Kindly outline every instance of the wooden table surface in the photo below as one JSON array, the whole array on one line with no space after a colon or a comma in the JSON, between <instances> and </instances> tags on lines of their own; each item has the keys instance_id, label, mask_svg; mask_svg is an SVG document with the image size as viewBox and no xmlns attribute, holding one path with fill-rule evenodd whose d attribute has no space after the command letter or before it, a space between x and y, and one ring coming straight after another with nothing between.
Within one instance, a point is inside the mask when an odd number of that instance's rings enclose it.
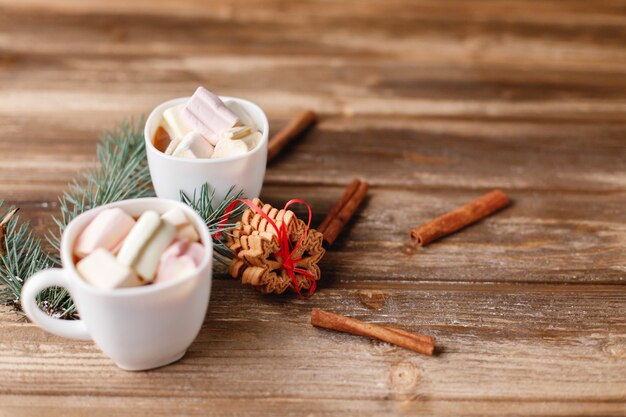
<instances>
[{"instance_id":1,"label":"wooden table surface","mask_svg":"<svg viewBox=\"0 0 626 417\"><path fill-rule=\"evenodd\" d=\"M626 415L626 3L617 1L443 1L433 0L341 1L61 0L0 0L0 197L21 207L22 218L31 219L41 233L50 227L58 196L76 173L93 159L98 135L126 117L146 113L163 100L188 94L200 84L220 94L247 97L264 107L274 133L301 109L312 108L322 114L319 126L269 165L262 197L275 205L297 196L312 204L316 225L355 176L371 183L368 201L322 261L323 283L312 299L264 296L226 277L216 276L208 314L200 334L180 363L150 372L129 373L117 369L92 343L67 340L48 334L8 312L0 314L0 416L247 415ZM441 352L428 358L378 341L313 328L307 323L313 307L435 335ZM408 229L496 187L506 190L515 202L511 207L459 233L420 249L409 244Z\"/></svg>"}]
</instances>

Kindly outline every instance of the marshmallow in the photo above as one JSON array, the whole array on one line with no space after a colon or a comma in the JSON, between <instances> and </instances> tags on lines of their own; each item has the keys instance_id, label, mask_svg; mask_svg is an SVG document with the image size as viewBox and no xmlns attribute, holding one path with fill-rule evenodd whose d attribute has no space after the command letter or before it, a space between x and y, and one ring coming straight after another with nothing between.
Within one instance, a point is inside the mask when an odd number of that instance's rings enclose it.
<instances>
[{"instance_id":1,"label":"marshmallow","mask_svg":"<svg viewBox=\"0 0 626 417\"><path fill-rule=\"evenodd\" d=\"M203 136L193 130L185 136L172 154L173 156L191 158L210 158L213 153L214 149L213 145L206 140L205 140Z\"/></svg>"},{"instance_id":2,"label":"marshmallow","mask_svg":"<svg viewBox=\"0 0 626 417\"><path fill-rule=\"evenodd\" d=\"M76 264L76 268L85 281L99 288L108 289L137 286L157 280L161 282L187 275L193 272L202 261L206 252L204 246L196 241L200 239L196 230L180 207L172 209L160 216L157 212L150 210L144 212L136 221L122 210L116 208L104 210L97 215L77 240L75 251L88 254ZM171 244L176 238L180 239L176 243Z\"/></svg>"},{"instance_id":3,"label":"marshmallow","mask_svg":"<svg viewBox=\"0 0 626 417\"><path fill-rule=\"evenodd\" d=\"M197 267L202 261L204 257L205 251L205 247L201 244L196 242L180 241L176 241L166 249L163 253L161 257L161 262L171 257L180 257L184 255L190 256L194 262Z\"/></svg>"},{"instance_id":4,"label":"marshmallow","mask_svg":"<svg viewBox=\"0 0 626 417\"><path fill-rule=\"evenodd\" d=\"M180 139L175 139L177 140L171 140L164 152L167 155L171 155L174 153L181 141Z\"/></svg>"},{"instance_id":5,"label":"marshmallow","mask_svg":"<svg viewBox=\"0 0 626 417\"><path fill-rule=\"evenodd\" d=\"M178 208L173 208L162 215L161 218L175 226L177 231L176 236L177 240L184 240L192 242L197 242L200 238L194 226L191 224L182 210Z\"/></svg>"},{"instance_id":6,"label":"marshmallow","mask_svg":"<svg viewBox=\"0 0 626 417\"><path fill-rule=\"evenodd\" d=\"M191 150L187 149L182 149L176 153L176 152L171 156L175 156L180 158L189 159L196 159L196 157Z\"/></svg>"},{"instance_id":7,"label":"marshmallow","mask_svg":"<svg viewBox=\"0 0 626 417\"><path fill-rule=\"evenodd\" d=\"M169 134L171 141L170 145L175 142L179 142L185 135L191 131L191 130L185 123L181 115L181 113L185 105L183 104L169 108L164 111L161 123L161 125L166 131Z\"/></svg>"},{"instance_id":8,"label":"marshmallow","mask_svg":"<svg viewBox=\"0 0 626 417\"><path fill-rule=\"evenodd\" d=\"M79 262L76 267L82 278L89 283L99 288L111 290L111 289L138 286L142 284L132 269L118 262L114 256L105 249L99 248Z\"/></svg>"},{"instance_id":9,"label":"marshmallow","mask_svg":"<svg viewBox=\"0 0 626 417\"><path fill-rule=\"evenodd\" d=\"M221 139L217 144L213 153L212 158L216 159L221 158L244 154L248 152L248 148L245 142L239 140Z\"/></svg>"},{"instance_id":10,"label":"marshmallow","mask_svg":"<svg viewBox=\"0 0 626 417\"><path fill-rule=\"evenodd\" d=\"M149 210L143 213L129 233L122 245L117 256L118 261L124 265L129 266L133 265L139 256L141 251L148 241L160 226L162 222L157 212Z\"/></svg>"},{"instance_id":11,"label":"marshmallow","mask_svg":"<svg viewBox=\"0 0 626 417\"><path fill-rule=\"evenodd\" d=\"M252 134L254 130L249 126L238 126L222 131L220 134L220 138L230 139L232 140L243 139Z\"/></svg>"},{"instance_id":12,"label":"marshmallow","mask_svg":"<svg viewBox=\"0 0 626 417\"><path fill-rule=\"evenodd\" d=\"M176 238L180 240L185 240L191 242L196 242L200 240L200 237L194 226L192 224L188 224L176 229L177 233Z\"/></svg>"},{"instance_id":13,"label":"marshmallow","mask_svg":"<svg viewBox=\"0 0 626 417\"><path fill-rule=\"evenodd\" d=\"M212 158L221 158L244 154L253 149L260 140L262 136L260 132L256 132L244 138L235 140L223 138L216 144Z\"/></svg>"},{"instance_id":14,"label":"marshmallow","mask_svg":"<svg viewBox=\"0 0 626 417\"><path fill-rule=\"evenodd\" d=\"M167 221L176 227L182 226L188 224L189 222L184 212L179 208L175 207L175 208L169 210L161 215L161 219Z\"/></svg>"},{"instance_id":15,"label":"marshmallow","mask_svg":"<svg viewBox=\"0 0 626 417\"><path fill-rule=\"evenodd\" d=\"M202 262L205 256L206 251L204 245L195 242L190 244L186 252L186 255L190 256L193 260L196 266L199 266Z\"/></svg>"},{"instance_id":16,"label":"marshmallow","mask_svg":"<svg viewBox=\"0 0 626 417\"><path fill-rule=\"evenodd\" d=\"M245 141L247 145L249 150L250 150L254 149L261 140L262 136L262 132L257 131L241 140Z\"/></svg>"},{"instance_id":17,"label":"marshmallow","mask_svg":"<svg viewBox=\"0 0 626 417\"><path fill-rule=\"evenodd\" d=\"M213 145L218 144L219 133L224 130L233 127L238 121L237 115L230 110L217 96L202 87L198 88L182 110L181 116L185 124L198 132Z\"/></svg>"},{"instance_id":18,"label":"marshmallow","mask_svg":"<svg viewBox=\"0 0 626 417\"><path fill-rule=\"evenodd\" d=\"M112 252L117 247L128 234L135 224L135 220L120 208L113 208L103 210L93 219L80 235L77 240L74 249L74 254L81 258L93 253L96 249L102 248Z\"/></svg>"},{"instance_id":19,"label":"marshmallow","mask_svg":"<svg viewBox=\"0 0 626 417\"><path fill-rule=\"evenodd\" d=\"M168 258L173 257L177 257L182 256L188 249L191 243L183 241L175 241L162 253L161 258L161 262Z\"/></svg>"},{"instance_id":20,"label":"marshmallow","mask_svg":"<svg viewBox=\"0 0 626 417\"><path fill-rule=\"evenodd\" d=\"M170 257L161 262L158 271L155 283L159 283L176 280L177 279L192 274L196 267L191 257L187 255L179 257Z\"/></svg>"},{"instance_id":21,"label":"marshmallow","mask_svg":"<svg viewBox=\"0 0 626 417\"><path fill-rule=\"evenodd\" d=\"M158 267L161 255L174 239L176 234L176 228L167 221L160 221L160 225L155 232L146 243L142 249L139 256L133 266L135 271L144 281L149 282L154 280Z\"/></svg>"},{"instance_id":22,"label":"marshmallow","mask_svg":"<svg viewBox=\"0 0 626 417\"><path fill-rule=\"evenodd\" d=\"M248 126L255 130L257 129L255 122L249 114L244 108L244 107L237 102L232 100L228 100L223 103L238 117L240 124L244 126Z\"/></svg>"},{"instance_id":23,"label":"marshmallow","mask_svg":"<svg viewBox=\"0 0 626 417\"><path fill-rule=\"evenodd\" d=\"M159 269L157 275L156 282L163 282L183 277L192 273L202 261L205 255L205 247L199 243L190 243L186 241L176 241L164 251L160 258Z\"/></svg>"}]
</instances>

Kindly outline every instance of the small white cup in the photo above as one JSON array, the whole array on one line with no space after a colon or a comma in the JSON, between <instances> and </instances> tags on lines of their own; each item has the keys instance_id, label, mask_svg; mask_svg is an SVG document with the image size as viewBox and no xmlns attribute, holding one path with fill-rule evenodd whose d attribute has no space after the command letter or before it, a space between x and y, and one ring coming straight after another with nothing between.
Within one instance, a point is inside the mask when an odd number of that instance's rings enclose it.
<instances>
[{"instance_id":1,"label":"small white cup","mask_svg":"<svg viewBox=\"0 0 626 417\"><path fill-rule=\"evenodd\" d=\"M259 197L265 174L267 161L269 125L266 115L259 106L247 100L224 96L220 96L222 100L234 100L247 111L262 132L262 138L255 148L243 155L214 159L185 159L164 154L155 148L153 144L153 137L159 125L164 111L169 108L186 102L190 97L179 98L167 101L156 107L150 114L146 123L144 132L148 163L155 192L158 197L176 200L180 200L180 190L184 191L189 197L204 184L208 182L210 190L215 192L216 202L222 202L229 189L234 186L235 193L242 190L245 197L251 199Z\"/></svg>"},{"instance_id":2,"label":"small white cup","mask_svg":"<svg viewBox=\"0 0 626 417\"><path fill-rule=\"evenodd\" d=\"M91 340L122 369L135 371L156 368L176 361L182 357L199 332L207 311L211 287L212 271L212 240L208 230L201 217L187 205L179 202L154 198L144 198L117 202L90 210L75 218L66 228L62 236L61 249L62 269L54 268L40 271L24 282L21 298L22 307L29 319L50 333L74 339ZM182 209L197 230L206 249L202 262L192 274L182 278L146 286L106 290L90 285L80 277L74 265L72 252L76 238L89 223L102 209L118 207L135 217L149 209L162 213L176 207ZM35 298L41 291L52 286L59 286L68 290L80 315L80 320L71 321L51 318L39 309Z\"/></svg>"}]
</instances>

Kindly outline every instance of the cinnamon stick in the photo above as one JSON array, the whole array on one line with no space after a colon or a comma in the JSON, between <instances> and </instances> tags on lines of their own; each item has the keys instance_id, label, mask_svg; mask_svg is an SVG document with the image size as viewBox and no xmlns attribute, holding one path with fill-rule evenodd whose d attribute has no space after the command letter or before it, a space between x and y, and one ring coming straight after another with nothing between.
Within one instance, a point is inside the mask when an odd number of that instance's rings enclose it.
<instances>
[{"instance_id":1,"label":"cinnamon stick","mask_svg":"<svg viewBox=\"0 0 626 417\"><path fill-rule=\"evenodd\" d=\"M348 186L341 197L329 212L323 221L317 229L319 232L324 233L330 223L337 215L354 194L358 188L361 183L361 181L355 178Z\"/></svg>"},{"instance_id":2,"label":"cinnamon stick","mask_svg":"<svg viewBox=\"0 0 626 417\"><path fill-rule=\"evenodd\" d=\"M323 233L325 241L330 245L332 245L341 232L363 201L367 193L369 186L368 182L360 182L356 190L339 211L331 220Z\"/></svg>"},{"instance_id":3,"label":"cinnamon stick","mask_svg":"<svg viewBox=\"0 0 626 417\"><path fill-rule=\"evenodd\" d=\"M510 201L507 195L502 190L494 190L463 206L436 218L411 230L410 235L413 242L419 246L424 246L431 242L465 227L509 205Z\"/></svg>"},{"instance_id":4,"label":"cinnamon stick","mask_svg":"<svg viewBox=\"0 0 626 417\"><path fill-rule=\"evenodd\" d=\"M431 336L424 335L417 333L413 333L397 328L389 326L382 326L391 331L413 339L422 343L432 344L434 347L435 338Z\"/></svg>"},{"instance_id":5,"label":"cinnamon stick","mask_svg":"<svg viewBox=\"0 0 626 417\"><path fill-rule=\"evenodd\" d=\"M268 145L268 161L270 161L281 152L284 147L294 139L297 137L317 121L317 114L310 110L306 110L298 115L293 119L289 123L286 127L273 136Z\"/></svg>"},{"instance_id":6,"label":"cinnamon stick","mask_svg":"<svg viewBox=\"0 0 626 417\"><path fill-rule=\"evenodd\" d=\"M435 339L429 336L411 333L401 330L364 322L347 317L334 314L329 312L314 308L311 315L311 323L313 326L365 336L384 341L426 355L432 355L434 351L434 347Z\"/></svg>"}]
</instances>

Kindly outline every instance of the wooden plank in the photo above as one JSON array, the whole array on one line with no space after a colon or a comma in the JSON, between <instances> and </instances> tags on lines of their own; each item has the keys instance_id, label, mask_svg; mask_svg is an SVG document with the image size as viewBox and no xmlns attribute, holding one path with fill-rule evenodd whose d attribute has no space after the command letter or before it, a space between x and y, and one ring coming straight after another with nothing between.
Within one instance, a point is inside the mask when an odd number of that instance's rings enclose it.
<instances>
[{"instance_id":1,"label":"wooden plank","mask_svg":"<svg viewBox=\"0 0 626 417\"><path fill-rule=\"evenodd\" d=\"M287 150L268 169L265 183L273 185L300 183L343 186L356 176L364 177L375 187L410 188L418 191L440 189L471 189L482 190L496 187L535 193L571 192L589 196L603 191L618 195L626 185L623 162L626 157L626 125L582 124L575 123L535 124L531 122L484 122L425 120L393 120L383 117L375 121L342 117L324 119L314 130ZM47 129L43 123L43 138L31 141L33 131L16 127L16 134L0 145L7 159L0 167L0 188L6 190L5 198L16 200L55 200L75 173L93 159L97 132L87 133L81 130ZM274 124L277 130L286 122L282 119ZM58 147L51 148L49 144L59 142ZM28 161L19 156L29 154Z\"/></svg>"},{"instance_id":2,"label":"wooden plank","mask_svg":"<svg viewBox=\"0 0 626 417\"><path fill-rule=\"evenodd\" d=\"M234 18L246 11L251 15L249 19L269 19L275 11L281 16L294 16L302 18L343 18L348 10L353 18L374 17L385 20L390 17L408 20L424 17L452 20L479 21L488 19L501 20L512 23L522 21L546 22L552 25L565 25L569 24L592 25L604 18L606 22L621 22L623 7L620 1L606 1L596 4L591 4L584 0L571 0L564 4L557 0L546 0L531 10L523 2L490 0L471 3L461 0L450 0L444 3L434 0L422 0L407 7L406 0L391 0L383 2L368 0L337 2L330 0L304 1L286 6L279 0L162 0L158 2L147 0L138 0L131 3L120 0L94 0L87 2L76 0L58 0L51 2L44 0L24 0L18 3L7 0L1 0L0 4L6 7L29 11L62 11L66 13L83 14L87 13L96 14L137 14L144 13L169 16L211 16L225 19ZM450 10L474 11L464 16L454 15ZM572 23L564 21L566 17L571 19ZM363 7L354 7L355 3ZM224 14L224 10L232 12Z\"/></svg>"},{"instance_id":3,"label":"wooden plank","mask_svg":"<svg viewBox=\"0 0 626 417\"><path fill-rule=\"evenodd\" d=\"M576 71L528 69L501 65L458 65L449 62L429 63L418 59L393 64L360 58L351 59L343 58L329 60L324 57L293 57L289 48L282 51L289 56L270 58L261 54L210 54L199 52L172 58L115 55L74 57L70 54L51 51L30 57L6 52L2 67L11 84L7 84L0 95L0 115L4 116L11 127L16 121L9 118L30 116L58 126L93 127L84 121L61 118L67 111L111 120L149 111L163 100L188 94L199 84L208 85L218 93L245 97L257 102L271 113L285 117L301 108L312 107L323 114L366 115L476 119L556 120L622 122L626 106L623 71L608 72L601 77L593 70ZM111 72L122 65L127 69L111 88ZM73 88L74 83L81 83L81 89ZM67 70L73 71L68 80Z\"/></svg>"},{"instance_id":4,"label":"wooden plank","mask_svg":"<svg viewBox=\"0 0 626 417\"><path fill-rule=\"evenodd\" d=\"M519 62L526 65L534 61L559 61L571 64L602 60L608 66L623 58L619 37L622 33L623 19L614 17L620 4L589 8L580 1L566 8L553 1L539 11L507 2L489 2L482 6L470 8L465 4L455 4L459 13L448 13L445 6L435 6L433 1L412 7L400 2L391 2L391 7L372 2L365 7L353 4L334 6L306 1L301 7L286 7L278 0L262 7L257 3L217 3L201 8L164 3L161 7L121 7L101 6L104 2L76 7L77 1L54 7L37 7L40 35L33 34L22 27L9 26L23 41L38 40L41 35L55 34L47 29L54 27L55 19L64 20L63 43L55 36L49 41L61 50L81 45L73 51L92 51L88 44L110 38L117 40L113 49L123 53L144 45L142 41L153 39L142 51L154 53L179 53L200 47L204 51L252 51L274 52L276 43L304 50L337 55L351 51L398 56L419 56L431 59L441 57L448 59L501 61L525 54L526 61ZM16 14L23 23L31 23L32 8L4 4L7 14ZM197 35L208 34L219 41L213 43L197 42ZM345 15L350 15L350 32L340 30ZM243 29L229 34L227 29L233 21ZM255 43L245 43L246 34L257 34ZM482 36L496 32L504 35L504 40ZM34 42L30 44L36 52L42 42ZM580 48L571 48L572 38ZM301 28L305 22L309 25L305 32ZM145 36L151 30L157 37ZM6 44L12 49L21 44ZM100 33L96 36L89 36L95 30ZM607 20L612 30L606 30ZM562 42L548 42L555 38Z\"/></svg>"},{"instance_id":5,"label":"wooden plank","mask_svg":"<svg viewBox=\"0 0 626 417\"><path fill-rule=\"evenodd\" d=\"M209 398L187 398L147 397L130 397L33 395L27 397L29 404L24 406L25 396L8 396L2 398L7 405L0 413L1 417L40 417L43 413L73 417L147 416L169 416L174 415L197 416L277 416L298 417L304 415L342 416L347 415L373 416L390 415L437 415L455 417L460 416L517 416L521 415L546 416L569 416L583 413L587 416L619 416L624 414L624 405L619 402L566 401L522 402L510 400L496 402L476 400L464 401L436 400L430 399L426 401L421 398L405 400L369 400L365 399L353 400L331 400L272 398L253 398L248 401L235 401L231 399Z\"/></svg>"},{"instance_id":6,"label":"wooden plank","mask_svg":"<svg viewBox=\"0 0 626 417\"><path fill-rule=\"evenodd\" d=\"M69 407L84 398L118 398L112 402L95 401L91 406L100 411L134 402L136 410L154 410L151 398L161 398L164 406L176 404L181 411L228 400L239 403L229 411L233 413L259 410L256 399L275 400L294 410L302 403L311 410L324 411L322 404L336 404L341 410L327 408L328 413L349 409L351 405L365 412L365 403L374 408L370 412L433 411L441 407L451 413L478 400L474 413L496 414L514 410L514 404L524 403L523 409L547 415L560 408L565 400L588 406L589 413L619 409L624 406L626 379L626 289L622 286L499 285L416 285L400 288L373 286L366 290L322 289L310 301L291 297L264 297L234 281L216 281L206 323L185 358L177 364L147 373L131 373L118 370L90 343L65 340L46 334L32 325L10 321L3 315L0 325L4 339L0 342L0 393L7 395L14 411L29 395L53 397L52 405L72 415ZM440 350L439 356L426 357L373 340L313 328L308 323L311 307L319 307L373 322L392 324L436 336ZM505 406L490 409L488 403ZM606 403L596 409L598 401Z\"/></svg>"}]
</instances>

